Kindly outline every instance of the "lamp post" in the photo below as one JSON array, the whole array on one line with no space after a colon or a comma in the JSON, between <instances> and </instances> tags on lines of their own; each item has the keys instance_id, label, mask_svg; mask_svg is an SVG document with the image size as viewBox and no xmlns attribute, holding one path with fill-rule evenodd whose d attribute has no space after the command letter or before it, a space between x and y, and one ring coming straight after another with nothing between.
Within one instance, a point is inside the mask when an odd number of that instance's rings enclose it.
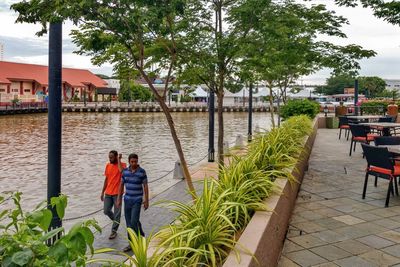
<instances>
[{"instance_id":1,"label":"lamp post","mask_svg":"<svg viewBox=\"0 0 400 267\"><path fill-rule=\"evenodd\" d=\"M214 93L211 89L209 95L209 104L208 102L209 108L209 138L208 157L208 162L213 162L215 161L215 157L214 138L214 127L215 107L214 99L215 98Z\"/></svg>"},{"instance_id":2,"label":"lamp post","mask_svg":"<svg viewBox=\"0 0 400 267\"><path fill-rule=\"evenodd\" d=\"M359 114L358 105L357 107L358 103L358 99L359 87L358 81L359 80L355 79L354 90L355 88L354 93L354 112L356 116Z\"/></svg>"},{"instance_id":3,"label":"lamp post","mask_svg":"<svg viewBox=\"0 0 400 267\"><path fill-rule=\"evenodd\" d=\"M248 142L251 142L252 140L252 118L253 100L253 86L252 82L250 82L249 89L249 99L248 116Z\"/></svg>"},{"instance_id":4,"label":"lamp post","mask_svg":"<svg viewBox=\"0 0 400 267\"><path fill-rule=\"evenodd\" d=\"M49 66L48 70L49 84L48 122L48 167L47 178L48 182L47 187L47 200L49 204L52 197L59 197L61 190L61 148L62 128L61 97L62 67L62 25L61 21L56 23L50 23L49 34ZM62 225L61 219L59 218L55 209L49 206L48 208L52 211L53 216L49 230L57 228ZM49 240L49 242L54 242L54 240Z\"/></svg>"}]
</instances>

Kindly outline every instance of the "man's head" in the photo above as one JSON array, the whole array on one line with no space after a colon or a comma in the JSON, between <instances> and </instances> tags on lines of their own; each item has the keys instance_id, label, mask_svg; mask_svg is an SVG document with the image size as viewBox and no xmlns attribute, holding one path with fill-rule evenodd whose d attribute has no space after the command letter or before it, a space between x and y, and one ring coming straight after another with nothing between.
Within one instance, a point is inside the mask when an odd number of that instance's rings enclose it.
<instances>
[{"instance_id":1,"label":"man's head","mask_svg":"<svg viewBox=\"0 0 400 267\"><path fill-rule=\"evenodd\" d=\"M129 155L128 159L129 163L132 168L136 168L138 165L138 155L133 153Z\"/></svg>"},{"instance_id":2,"label":"man's head","mask_svg":"<svg viewBox=\"0 0 400 267\"><path fill-rule=\"evenodd\" d=\"M113 150L109 152L109 160L111 164L115 164L119 161L117 159L118 157L118 152L114 150Z\"/></svg>"}]
</instances>

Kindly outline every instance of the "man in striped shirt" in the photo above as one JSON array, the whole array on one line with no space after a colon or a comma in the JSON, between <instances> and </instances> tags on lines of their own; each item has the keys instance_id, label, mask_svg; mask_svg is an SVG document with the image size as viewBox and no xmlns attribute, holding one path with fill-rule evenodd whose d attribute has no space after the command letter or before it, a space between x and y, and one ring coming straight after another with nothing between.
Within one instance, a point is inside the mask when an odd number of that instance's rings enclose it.
<instances>
[{"instance_id":1,"label":"man in striped shirt","mask_svg":"<svg viewBox=\"0 0 400 267\"><path fill-rule=\"evenodd\" d=\"M140 221L140 217L141 205L143 204L145 211L149 206L149 193L148 189L147 176L145 170L139 166L138 161L138 156L135 154L130 154L128 158L129 167L123 169L121 162L122 155L119 153L118 161L120 170L122 171L122 182L119 191L117 206L121 206L122 199L122 195L125 187L124 201L124 209L125 215L126 225L139 235L143 236L145 235L142 228ZM124 249L124 252L130 251L131 247L129 246Z\"/></svg>"}]
</instances>

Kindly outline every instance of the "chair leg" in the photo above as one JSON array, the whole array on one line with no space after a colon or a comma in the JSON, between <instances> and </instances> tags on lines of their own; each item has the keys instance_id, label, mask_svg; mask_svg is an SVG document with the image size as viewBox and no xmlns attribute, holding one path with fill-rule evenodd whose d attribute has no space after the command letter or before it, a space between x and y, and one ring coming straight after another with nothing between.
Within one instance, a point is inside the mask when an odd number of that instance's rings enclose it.
<instances>
[{"instance_id":1,"label":"chair leg","mask_svg":"<svg viewBox=\"0 0 400 267\"><path fill-rule=\"evenodd\" d=\"M377 183L378 177L376 175L375 178L374 186L377 187Z\"/></svg>"},{"instance_id":2,"label":"chair leg","mask_svg":"<svg viewBox=\"0 0 400 267\"><path fill-rule=\"evenodd\" d=\"M395 192L397 196L399 195L398 184L397 186L397 182L396 178L397 180L396 176L393 180L394 186L395 188Z\"/></svg>"},{"instance_id":3,"label":"chair leg","mask_svg":"<svg viewBox=\"0 0 400 267\"><path fill-rule=\"evenodd\" d=\"M358 142L354 142L353 148L353 152L355 152L356 148L356 143Z\"/></svg>"},{"instance_id":4,"label":"chair leg","mask_svg":"<svg viewBox=\"0 0 400 267\"><path fill-rule=\"evenodd\" d=\"M364 184L363 188L362 199L365 199L366 192L367 188L368 178L369 175L368 172L366 172Z\"/></svg>"},{"instance_id":5,"label":"chair leg","mask_svg":"<svg viewBox=\"0 0 400 267\"><path fill-rule=\"evenodd\" d=\"M352 149L353 145L353 140L351 140L350 151L349 152L349 156L351 156L352 152L353 147Z\"/></svg>"},{"instance_id":6,"label":"chair leg","mask_svg":"<svg viewBox=\"0 0 400 267\"><path fill-rule=\"evenodd\" d=\"M388 207L389 203L390 194L393 190L393 182L392 178L389 182L389 186L388 188L387 195L385 203L385 207Z\"/></svg>"},{"instance_id":7,"label":"chair leg","mask_svg":"<svg viewBox=\"0 0 400 267\"><path fill-rule=\"evenodd\" d=\"M339 141L341 138L341 134L342 128L340 128L339 133Z\"/></svg>"},{"instance_id":8,"label":"chair leg","mask_svg":"<svg viewBox=\"0 0 400 267\"><path fill-rule=\"evenodd\" d=\"M350 130L346 130L347 132L347 142L349 140Z\"/></svg>"}]
</instances>

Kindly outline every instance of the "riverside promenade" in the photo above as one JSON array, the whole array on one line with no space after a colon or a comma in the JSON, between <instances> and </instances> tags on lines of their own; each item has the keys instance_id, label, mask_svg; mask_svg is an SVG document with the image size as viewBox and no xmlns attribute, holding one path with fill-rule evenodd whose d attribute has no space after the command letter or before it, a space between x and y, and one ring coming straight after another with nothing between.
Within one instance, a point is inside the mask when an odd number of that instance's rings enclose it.
<instances>
[{"instance_id":1,"label":"riverside promenade","mask_svg":"<svg viewBox=\"0 0 400 267\"><path fill-rule=\"evenodd\" d=\"M366 198L361 198L365 174L366 160L361 157L361 146L357 144L356 152L349 158L348 153L350 142L344 139L338 140L338 130L319 129L310 158L308 171L305 175L296 203L287 234L279 265L283 267L306 266L338 266L347 267L400 266L400 196L390 197L389 207L384 209L388 180L378 179L378 187L373 186L373 177L370 176Z\"/></svg>"}]
</instances>

